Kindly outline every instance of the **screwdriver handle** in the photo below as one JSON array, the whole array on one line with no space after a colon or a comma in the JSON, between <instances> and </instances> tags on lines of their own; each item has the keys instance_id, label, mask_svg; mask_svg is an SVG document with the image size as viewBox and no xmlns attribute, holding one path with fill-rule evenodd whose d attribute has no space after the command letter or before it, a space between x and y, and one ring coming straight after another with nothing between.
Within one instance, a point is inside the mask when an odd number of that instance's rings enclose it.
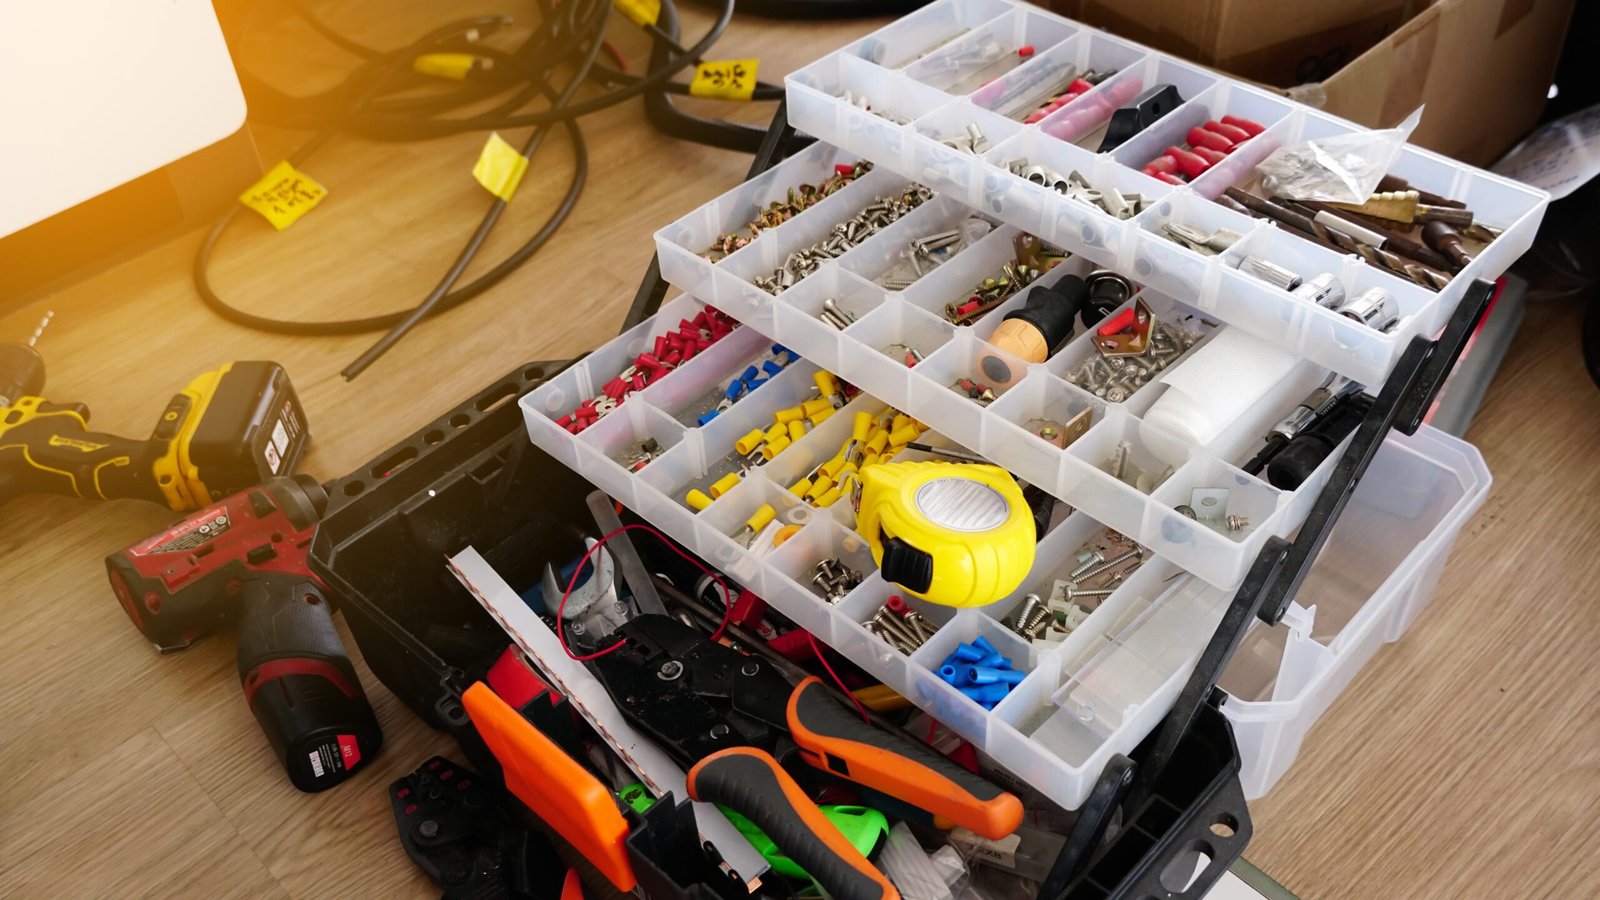
<instances>
[{"instance_id":1,"label":"screwdriver handle","mask_svg":"<svg viewBox=\"0 0 1600 900\"><path fill-rule=\"evenodd\" d=\"M1018 798L923 745L907 741L891 733L868 726L833 700L819 678L811 677L799 682L789 699L787 718L792 736L805 759L810 765L902 800L995 841L1011 834L1020 826L1024 810Z\"/></svg>"},{"instance_id":2,"label":"screwdriver handle","mask_svg":"<svg viewBox=\"0 0 1600 900\"><path fill-rule=\"evenodd\" d=\"M709 755L694 766L687 775L687 791L693 800L724 805L748 818L835 900L899 900L897 889L839 831L769 754L752 747L734 747Z\"/></svg>"}]
</instances>

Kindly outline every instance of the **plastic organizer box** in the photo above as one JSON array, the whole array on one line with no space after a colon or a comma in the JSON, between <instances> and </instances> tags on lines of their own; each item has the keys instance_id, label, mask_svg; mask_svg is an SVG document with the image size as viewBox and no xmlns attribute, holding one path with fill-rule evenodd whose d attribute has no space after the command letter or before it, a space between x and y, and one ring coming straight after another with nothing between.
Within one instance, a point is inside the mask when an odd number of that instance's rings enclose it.
<instances>
[{"instance_id":1,"label":"plastic organizer box","mask_svg":"<svg viewBox=\"0 0 1600 900\"><path fill-rule=\"evenodd\" d=\"M887 291L874 281L895 264L910 238L947 232L977 211L939 194L775 297L746 280L754 273L770 272L795 246L807 246L880 196L897 193L908 184L901 176L876 168L713 266L686 248L703 248L800 184L815 183L855 157L820 142L658 233L664 277L767 336L723 353L753 355L767 337L940 432L1217 586L1231 587L1240 581L1268 536L1287 534L1301 523L1332 468L1332 457L1297 490L1284 493L1236 468L1259 449L1263 435L1326 377L1327 370L1304 360L1260 402L1207 445L1156 455L1139 420L1166 388L1154 378L1120 402L1109 402L1082 390L1066 378L1096 352L1086 330L1044 363L1027 366L984 343L1008 312L1025 301L1024 289L968 327L952 325L939 312L1014 257L1017 228L1002 225L900 291ZM657 488L678 488L666 474L686 465L707 465L754 424L747 415L706 430L703 443L651 464ZM1028 375L996 390L997 400L985 408L951 389L961 377L993 383L980 369L980 358L993 352ZM1227 514L1248 520L1239 531L1220 531L1182 515L1195 488L1228 488ZM1148 290L1138 294L1160 322L1179 324L1205 342L1218 324L1200 309ZM624 365L609 365L645 343L642 334L631 333L590 357L582 371L594 373L583 389L597 391ZM1035 417L1063 422L1089 409L1091 429L1063 451L1022 427ZM1108 463L1123 445L1132 468L1173 473L1149 494L1107 472ZM1084 257L1071 257L1035 282L1047 286L1069 273L1086 275L1094 266ZM856 317L842 332L818 318L825 299ZM787 376L786 398L811 386L810 376L797 371ZM707 361L686 381L696 385L724 372ZM898 347L914 347L924 359L908 369ZM669 426L658 441L676 445L681 434ZM662 311L670 331L682 317Z\"/></svg>"},{"instance_id":2,"label":"plastic organizer box","mask_svg":"<svg viewBox=\"0 0 1600 900\"><path fill-rule=\"evenodd\" d=\"M795 360L703 426L695 424L706 401L768 354L775 336L745 324L646 387L576 435L557 423L572 407L593 396L661 336L705 309L698 299L682 294L647 320L548 381L520 401L533 442L769 602L774 608L976 744L1006 770L1070 809L1081 803L1110 754L1130 752L1165 713L1232 595L1193 575L1171 555L1186 548L1143 532L1144 511L1128 516L1126 499L1101 498L1113 522L1100 519L1082 506L1055 524L1040 542L1034 567L1016 593L990 606L961 610L910 600L938 630L909 656L870 631L865 624L900 589L880 578L847 502L816 510L790 494L785 487L830 457L849 433L854 412L894 406L915 415L968 405L937 382L919 386L905 378L900 402L863 392L697 513L683 502L689 488L703 488L732 470L731 444L737 437L814 395L812 361ZM1108 525L1150 541L1155 554L1120 584L1057 646L1038 649L1003 624L1029 593L1046 593L1076 565L1071 552ZM939 678L935 671L958 643L982 636L999 648L1026 677L991 713ZM1066 401L1088 402L1046 370L1034 373L981 414L1000 429L1019 416ZM731 538L763 503L775 507L780 523L800 525L798 532L775 551L757 556ZM1404 592L1445 557L1454 530L1422 542L1368 606L1381 605L1385 593ZM836 558L868 577L836 603L828 603L808 586L809 572L823 558ZM1060 471L1060 459L1070 455L1027 434L995 432L995 447L1041 445L1011 456L1038 477ZM1133 414L1101 406L1107 418L1072 446L1101 446L1129 430ZM1230 474L1226 463L1205 457L1182 484ZM1240 485L1234 491L1276 506L1290 501L1251 479L1256 488ZM922 440L948 444L967 424L943 433L933 414ZM1424 512L1450 470L1437 462L1441 476L1425 481ZM652 440L659 454L637 469L634 454ZM915 369L896 371L903 376L939 363L937 351ZM1427 441L1408 455L1429 465ZM890 306L882 316L917 316L914 310ZM1172 300L1152 298L1161 310L1177 309ZM944 344L962 345L954 334L943 333ZM883 355L862 347L847 356ZM1449 438L1429 436L1433 444L1454 445ZM905 450L897 459L929 458Z\"/></svg>"},{"instance_id":3,"label":"plastic organizer box","mask_svg":"<svg viewBox=\"0 0 1600 900\"><path fill-rule=\"evenodd\" d=\"M940 0L832 53L786 78L789 121L795 128L1084 257L1369 386L1380 383L1412 336L1436 334L1473 278L1493 279L1530 246L1549 198L1546 193L1408 145L1390 174L1469 206L1479 222L1503 231L1440 292L1212 202L1224 189L1250 181L1256 164L1279 146L1362 131L1362 127L1028 5L1004 0ZM1379 286L1396 300L1401 317L1395 328L1381 333L1236 269L1246 254L1264 258L1308 278L1324 272L1337 276L1349 296ZM1188 129L1229 114L1265 127L1187 185L1172 186L1139 171L1167 147L1185 145ZM718 280L719 292L703 293L708 272L689 273L677 250L700 251L675 241L694 215L658 236L664 271L676 285L727 306L745 264L780 259L806 235L805 227L765 236ZM1065 176L1076 171L1094 188L1139 195L1152 203L1139 215L1124 220L1012 173L1006 163L1022 158ZM1111 113L1150 87L1175 85L1183 104L1109 153L1095 153ZM1115 73L1032 124L1016 113L1016 103L1061 81L1068 67ZM1229 251L1210 257L1167 239L1161 227L1168 221L1209 231L1222 226L1245 235ZM973 125L987 143L975 154L943 142L961 137ZM745 194L721 197L699 216L724 218Z\"/></svg>"}]
</instances>

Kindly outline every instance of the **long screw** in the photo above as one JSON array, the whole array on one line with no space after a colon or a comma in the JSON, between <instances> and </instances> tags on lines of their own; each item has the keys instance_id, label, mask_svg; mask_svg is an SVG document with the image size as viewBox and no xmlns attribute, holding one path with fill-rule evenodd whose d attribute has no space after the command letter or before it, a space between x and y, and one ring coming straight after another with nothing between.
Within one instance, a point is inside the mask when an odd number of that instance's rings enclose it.
<instances>
[{"instance_id":1,"label":"long screw","mask_svg":"<svg viewBox=\"0 0 1600 900\"><path fill-rule=\"evenodd\" d=\"M1135 547L1135 548L1115 557L1079 576L1073 581L1088 581L1130 560L1142 558L1142 549Z\"/></svg>"}]
</instances>

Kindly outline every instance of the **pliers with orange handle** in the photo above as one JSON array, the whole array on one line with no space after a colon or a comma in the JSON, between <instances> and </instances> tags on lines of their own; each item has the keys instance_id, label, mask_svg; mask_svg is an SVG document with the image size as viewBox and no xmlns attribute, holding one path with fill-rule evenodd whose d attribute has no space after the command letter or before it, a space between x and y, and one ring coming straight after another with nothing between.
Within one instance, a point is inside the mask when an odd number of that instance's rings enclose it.
<instances>
[{"instance_id":1,"label":"pliers with orange handle","mask_svg":"<svg viewBox=\"0 0 1600 900\"><path fill-rule=\"evenodd\" d=\"M784 767L797 759L833 776L869 788L925 810L938 819L996 839L1013 833L1022 820L1022 804L1014 796L920 744L871 726L834 701L820 679L809 677L793 682L763 658L745 655L708 639L703 633L666 615L639 615L622 625L612 637L620 646L588 663L623 713L688 769L687 787L693 799L723 804L753 821L836 900L885 900L899 896L892 884L836 831Z\"/></svg>"}]
</instances>

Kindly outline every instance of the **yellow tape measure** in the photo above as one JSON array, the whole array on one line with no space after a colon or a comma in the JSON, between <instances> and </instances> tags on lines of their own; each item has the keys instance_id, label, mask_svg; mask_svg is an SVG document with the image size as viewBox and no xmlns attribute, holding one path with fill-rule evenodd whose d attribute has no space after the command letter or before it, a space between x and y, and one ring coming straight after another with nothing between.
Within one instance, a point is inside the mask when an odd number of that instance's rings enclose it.
<instances>
[{"instance_id":1,"label":"yellow tape measure","mask_svg":"<svg viewBox=\"0 0 1600 900\"><path fill-rule=\"evenodd\" d=\"M1037 536L1032 513L1015 479L1006 470L990 465L930 461L879 464L862 470L857 530L868 543L884 578L931 602L954 607L982 606L1004 598L1020 585L1033 565Z\"/></svg>"}]
</instances>

